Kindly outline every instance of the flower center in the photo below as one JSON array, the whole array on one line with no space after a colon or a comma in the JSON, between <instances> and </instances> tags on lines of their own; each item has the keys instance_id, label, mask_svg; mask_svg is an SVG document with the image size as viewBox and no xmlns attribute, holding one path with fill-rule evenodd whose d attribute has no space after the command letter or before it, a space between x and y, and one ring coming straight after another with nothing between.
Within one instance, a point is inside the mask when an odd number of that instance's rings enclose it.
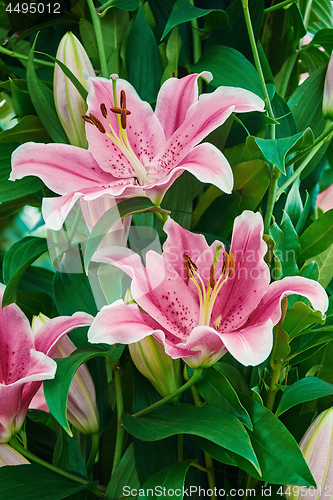
<instances>
[{"instance_id":1,"label":"flower center","mask_svg":"<svg viewBox=\"0 0 333 500\"><path fill-rule=\"evenodd\" d=\"M199 319L198 326L208 325L209 327L212 312L215 301L223 285L227 280L229 276L233 274L235 267L234 255L230 251L229 255L225 250L223 256L223 263L220 277L217 280L216 273L216 267L219 255L223 245L219 245L216 250L213 263L210 268L210 278L207 287L205 286L204 281L198 272L197 266L187 254L183 254L183 263L185 273L194 284L198 291L200 307ZM219 322L214 326L217 328Z\"/></svg>"},{"instance_id":2,"label":"flower center","mask_svg":"<svg viewBox=\"0 0 333 500\"><path fill-rule=\"evenodd\" d=\"M97 117L92 114L81 116L87 122L94 125L100 132L110 138L113 142L120 150L129 162L135 171L135 175L140 185L144 184L149 181L147 171L134 152L129 142L126 129L127 121L127 116L132 113L126 107L126 95L124 90L121 90L120 97L120 107L118 103L116 91L116 81L119 77L116 75L111 75L113 88L114 106L109 110L117 116L118 128L118 134L114 129L111 124L107 115L107 109L104 103L100 104L100 108L102 115L107 121L110 131L107 131L101 121Z\"/></svg>"}]
</instances>

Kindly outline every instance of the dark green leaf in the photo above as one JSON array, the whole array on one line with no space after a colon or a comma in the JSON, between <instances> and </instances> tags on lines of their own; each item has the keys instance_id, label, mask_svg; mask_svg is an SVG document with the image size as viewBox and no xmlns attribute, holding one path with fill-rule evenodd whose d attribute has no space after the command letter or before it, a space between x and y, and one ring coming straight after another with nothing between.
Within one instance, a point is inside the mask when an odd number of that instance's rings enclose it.
<instances>
[{"instance_id":1,"label":"dark green leaf","mask_svg":"<svg viewBox=\"0 0 333 500\"><path fill-rule=\"evenodd\" d=\"M298 257L300 262L311 259L325 251L333 242L333 209L326 212L317 219L304 231L299 240L301 247L301 252Z\"/></svg>"},{"instance_id":2,"label":"dark green leaf","mask_svg":"<svg viewBox=\"0 0 333 500\"><path fill-rule=\"evenodd\" d=\"M2 307L10 304L16 301L17 288L20 280L28 267L39 257L45 252L47 251L47 244L45 239L33 237L26 237L13 245L4 256L3 267L3 275L6 286L2 302Z\"/></svg>"},{"instance_id":3,"label":"dark green leaf","mask_svg":"<svg viewBox=\"0 0 333 500\"><path fill-rule=\"evenodd\" d=\"M228 17L226 13L218 9L204 9L196 7L190 4L188 0L177 0L174 5L162 35L161 40L177 25L205 16L212 12L223 12L224 16L224 26L228 26Z\"/></svg>"},{"instance_id":4,"label":"dark green leaf","mask_svg":"<svg viewBox=\"0 0 333 500\"><path fill-rule=\"evenodd\" d=\"M13 101L13 106L16 113L20 119L27 115L35 115L35 111L28 92L19 88L15 83L14 80L10 80L10 89Z\"/></svg>"},{"instance_id":5,"label":"dark green leaf","mask_svg":"<svg viewBox=\"0 0 333 500\"><path fill-rule=\"evenodd\" d=\"M122 417L123 425L128 432L138 438L144 441L156 441L177 434L191 434L203 437L217 444L242 456L252 463L258 469L258 462L250 444L249 439L243 426L235 416L219 408L212 406L204 406L199 408L191 405L184 404L180 404L174 407L169 407L163 410L156 410L143 417L134 417L125 413ZM214 426L210 425L214 421Z\"/></svg>"},{"instance_id":6,"label":"dark green leaf","mask_svg":"<svg viewBox=\"0 0 333 500\"><path fill-rule=\"evenodd\" d=\"M31 141L38 142L51 142L51 139L41 121L37 116L24 116L15 126L10 129L5 130L0 133L0 143L25 142Z\"/></svg>"},{"instance_id":7,"label":"dark green leaf","mask_svg":"<svg viewBox=\"0 0 333 500\"><path fill-rule=\"evenodd\" d=\"M111 364L116 362L120 357L123 351L124 345L113 349L110 345L103 348L96 346L89 346L91 347L82 348L75 351L67 358L60 358L56 359L57 365L57 370L55 378L51 380L44 381L44 394L50 412L56 419L66 432L70 435L72 434L66 415L68 392L75 373L82 364L97 356L104 356L108 358Z\"/></svg>"},{"instance_id":8,"label":"dark green leaf","mask_svg":"<svg viewBox=\"0 0 333 500\"><path fill-rule=\"evenodd\" d=\"M323 325L326 321L322 319L322 313L319 311L314 311L307 305L301 302L298 302L293 305L293 307L287 311L283 324L283 327L288 334L290 341L302 333L303 330L314 324L319 324Z\"/></svg>"},{"instance_id":9,"label":"dark green leaf","mask_svg":"<svg viewBox=\"0 0 333 500\"><path fill-rule=\"evenodd\" d=\"M32 102L41 121L50 136L53 140L55 142L68 144L68 140L59 120L55 107L53 95L52 91L39 80L35 71L33 59L34 57L34 53L35 41L30 51L27 69L27 80L28 88Z\"/></svg>"},{"instance_id":10,"label":"dark green leaf","mask_svg":"<svg viewBox=\"0 0 333 500\"><path fill-rule=\"evenodd\" d=\"M330 384L316 377L306 377L289 386L283 394L275 414L278 416L294 406L299 404L333 394L333 384Z\"/></svg>"},{"instance_id":11,"label":"dark green leaf","mask_svg":"<svg viewBox=\"0 0 333 500\"><path fill-rule=\"evenodd\" d=\"M298 274L299 270L296 261L300 251L299 239L289 216L285 213L284 221L281 223L280 227L274 222L272 226L269 229L269 233L275 242L274 255L279 259L281 263L283 276L294 276Z\"/></svg>"},{"instance_id":12,"label":"dark green leaf","mask_svg":"<svg viewBox=\"0 0 333 500\"><path fill-rule=\"evenodd\" d=\"M129 80L135 88L142 99L149 102L154 102L156 99L160 83L162 76L162 72L160 58L155 37L148 23L141 5L139 5L137 16L135 20L127 39L126 46L126 58Z\"/></svg>"},{"instance_id":13,"label":"dark green leaf","mask_svg":"<svg viewBox=\"0 0 333 500\"><path fill-rule=\"evenodd\" d=\"M111 479L108 485L105 493L104 500L113 500L122 496L124 487L128 487L131 489L140 489L140 483L137 474L134 453L133 444L132 442L127 449L122 457L120 462L118 466L112 475Z\"/></svg>"},{"instance_id":14,"label":"dark green leaf","mask_svg":"<svg viewBox=\"0 0 333 500\"><path fill-rule=\"evenodd\" d=\"M72 274L59 272L56 272L54 276L53 287L53 291L58 311L62 315L73 315L77 310L86 312L95 316L98 310L96 304L91 288L88 277L83 273Z\"/></svg>"},{"instance_id":15,"label":"dark green leaf","mask_svg":"<svg viewBox=\"0 0 333 500\"><path fill-rule=\"evenodd\" d=\"M3 498L9 498L8 494L10 493L10 500L61 500L69 497L77 492L86 490L97 483L86 482L82 485L61 476L39 465L34 464L30 465L4 466L0 468L0 496Z\"/></svg>"},{"instance_id":16,"label":"dark green leaf","mask_svg":"<svg viewBox=\"0 0 333 500\"><path fill-rule=\"evenodd\" d=\"M224 46L213 46L208 49L205 52L196 64L191 67L192 72L210 71L213 75L213 79L211 83L214 87L225 86L240 87L251 91L263 98L262 92L258 75L254 67L243 55L243 54L232 48Z\"/></svg>"},{"instance_id":17,"label":"dark green leaf","mask_svg":"<svg viewBox=\"0 0 333 500\"><path fill-rule=\"evenodd\" d=\"M154 495L149 495L151 494L147 492L152 488L154 492L154 490L157 486L166 491L173 490L175 493L177 489L182 493L176 496L181 500L182 500L183 496L183 489L187 472L190 466L191 466L192 460L188 460L186 461L177 463L168 468L158 472L152 476L143 484L142 489L148 493L141 498L146 500L151 499L156 500L161 496L157 490Z\"/></svg>"}]
</instances>

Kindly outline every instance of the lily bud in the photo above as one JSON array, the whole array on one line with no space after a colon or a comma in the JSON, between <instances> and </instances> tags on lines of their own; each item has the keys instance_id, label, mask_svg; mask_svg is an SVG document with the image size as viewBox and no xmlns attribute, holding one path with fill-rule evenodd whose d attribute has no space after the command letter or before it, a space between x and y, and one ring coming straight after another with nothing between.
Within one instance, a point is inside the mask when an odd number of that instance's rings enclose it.
<instances>
[{"instance_id":1,"label":"lily bud","mask_svg":"<svg viewBox=\"0 0 333 500\"><path fill-rule=\"evenodd\" d=\"M88 145L85 130L85 123L82 117L87 111L87 105L73 84L64 73L58 64L56 64L54 74L54 96L56 109L61 123L66 133L69 140L72 145L87 149ZM85 88L88 88L84 74L94 78L95 73L90 61L82 45L79 41L73 34L69 32L62 38L57 51L56 58L65 64Z\"/></svg>"},{"instance_id":2,"label":"lily bud","mask_svg":"<svg viewBox=\"0 0 333 500\"><path fill-rule=\"evenodd\" d=\"M0 467L5 466L19 465L26 464L30 464L30 462L22 455L17 451L13 449L10 445L1 443L0 446Z\"/></svg>"},{"instance_id":3,"label":"lily bud","mask_svg":"<svg viewBox=\"0 0 333 500\"><path fill-rule=\"evenodd\" d=\"M331 120L333 120L333 59L331 56L328 66L326 74L324 89L323 100L322 110L324 118Z\"/></svg>"},{"instance_id":4,"label":"lily bud","mask_svg":"<svg viewBox=\"0 0 333 500\"><path fill-rule=\"evenodd\" d=\"M88 369L85 365L81 365L76 372L73 378L69 391L67 405L67 417L70 423L82 433L91 435L99 433L99 418L96 401L96 397L94 384ZM52 353L52 358L64 358L69 356L77 348L66 334L57 344ZM41 313L38 317L34 317L32 323L32 328L35 333L44 323L50 320ZM41 409L42 407L40 399L41 395L39 393L39 400L30 405L30 408L37 408Z\"/></svg>"},{"instance_id":5,"label":"lily bud","mask_svg":"<svg viewBox=\"0 0 333 500\"><path fill-rule=\"evenodd\" d=\"M129 345L129 349L132 360L137 368L152 384L162 397L166 397L176 391L182 385L180 359L173 359L165 353L163 345L152 336L144 337L141 341ZM180 397L176 397L172 402L179 402Z\"/></svg>"},{"instance_id":6,"label":"lily bud","mask_svg":"<svg viewBox=\"0 0 333 500\"><path fill-rule=\"evenodd\" d=\"M284 491L286 498L293 500L304 499L318 499L332 497L333 481L333 450L332 446L333 442L333 407L321 413L313 422L308 429L300 442L299 446L302 452L317 485L317 489L297 486L285 486Z\"/></svg>"}]
</instances>

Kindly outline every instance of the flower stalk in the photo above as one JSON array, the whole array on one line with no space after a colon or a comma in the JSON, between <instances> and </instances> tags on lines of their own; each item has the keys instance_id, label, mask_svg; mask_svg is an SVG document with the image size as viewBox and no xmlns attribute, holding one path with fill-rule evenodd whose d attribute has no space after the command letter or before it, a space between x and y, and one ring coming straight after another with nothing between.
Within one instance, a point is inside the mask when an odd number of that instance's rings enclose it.
<instances>
[{"instance_id":1,"label":"flower stalk","mask_svg":"<svg viewBox=\"0 0 333 500\"><path fill-rule=\"evenodd\" d=\"M115 471L121 459L125 432L124 428L121 421L121 418L124 411L123 398L122 394L121 379L119 363L118 362L112 367L114 376L116 397L117 413L117 431L115 447L114 458L112 469L112 475Z\"/></svg>"},{"instance_id":2,"label":"flower stalk","mask_svg":"<svg viewBox=\"0 0 333 500\"><path fill-rule=\"evenodd\" d=\"M100 62L101 68L101 72L103 77L108 78L109 75L108 72L106 57L105 53L104 42L102 33L100 20L94 5L93 0L87 0L87 2L92 20L93 25L95 33Z\"/></svg>"}]
</instances>

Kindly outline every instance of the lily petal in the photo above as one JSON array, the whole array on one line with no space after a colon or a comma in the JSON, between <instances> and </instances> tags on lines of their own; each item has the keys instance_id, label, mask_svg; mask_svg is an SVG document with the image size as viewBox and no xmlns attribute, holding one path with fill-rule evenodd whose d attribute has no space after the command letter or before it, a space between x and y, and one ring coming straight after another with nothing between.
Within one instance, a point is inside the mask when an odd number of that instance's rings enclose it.
<instances>
[{"instance_id":1,"label":"lily petal","mask_svg":"<svg viewBox=\"0 0 333 500\"><path fill-rule=\"evenodd\" d=\"M272 332L273 326L271 319L267 319L264 323L256 323L237 331L225 332L219 334L224 344L232 356L241 363L246 366L250 365L255 366L263 362L270 354L273 344L273 336Z\"/></svg>"},{"instance_id":2,"label":"lily petal","mask_svg":"<svg viewBox=\"0 0 333 500\"><path fill-rule=\"evenodd\" d=\"M209 82L213 78L211 72L203 72L201 73L188 75L180 79L176 78L169 78L162 85L157 97L155 113L164 130L165 138L168 140L171 136L180 126L184 121L188 109L192 104L198 100L198 85L197 81L199 77L202 77Z\"/></svg>"}]
</instances>

